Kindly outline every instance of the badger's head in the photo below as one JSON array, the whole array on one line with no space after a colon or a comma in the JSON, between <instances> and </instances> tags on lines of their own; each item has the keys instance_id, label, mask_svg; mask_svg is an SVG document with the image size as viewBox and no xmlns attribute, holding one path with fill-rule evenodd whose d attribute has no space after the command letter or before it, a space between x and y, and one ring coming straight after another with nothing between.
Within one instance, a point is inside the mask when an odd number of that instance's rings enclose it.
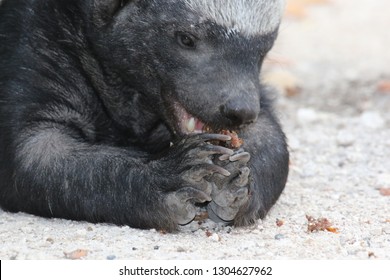
<instances>
[{"instance_id":1,"label":"badger's head","mask_svg":"<svg viewBox=\"0 0 390 280\"><path fill-rule=\"evenodd\" d=\"M131 0L127 1L113 0L90 0L94 5L93 20L99 31L102 43L98 48L105 49L107 61L117 74L137 91L148 97L149 104L145 104L157 112L173 132L180 135L204 130L206 126L213 129L232 129L253 123L260 113L260 97L261 87L259 77L261 66L265 56L272 46L276 37L283 10L284 0Z\"/></svg>"}]
</instances>

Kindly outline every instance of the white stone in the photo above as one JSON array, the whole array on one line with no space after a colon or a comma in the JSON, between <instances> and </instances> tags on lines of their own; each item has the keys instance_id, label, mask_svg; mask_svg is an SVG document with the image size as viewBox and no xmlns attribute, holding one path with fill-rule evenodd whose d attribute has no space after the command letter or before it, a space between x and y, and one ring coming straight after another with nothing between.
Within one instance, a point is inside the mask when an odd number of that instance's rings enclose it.
<instances>
[{"instance_id":1,"label":"white stone","mask_svg":"<svg viewBox=\"0 0 390 280\"><path fill-rule=\"evenodd\" d=\"M319 115L314 109L310 108L302 108L298 110L297 115L298 122L302 125L307 124L313 123L319 120Z\"/></svg>"},{"instance_id":2,"label":"white stone","mask_svg":"<svg viewBox=\"0 0 390 280\"><path fill-rule=\"evenodd\" d=\"M353 145L356 139L355 135L354 135L350 132L346 130L342 130L338 132L336 139L337 144L341 146L349 146Z\"/></svg>"},{"instance_id":3,"label":"white stone","mask_svg":"<svg viewBox=\"0 0 390 280\"><path fill-rule=\"evenodd\" d=\"M220 237L217 233L213 233L210 237L210 239L216 242L218 242L222 239Z\"/></svg>"},{"instance_id":4,"label":"white stone","mask_svg":"<svg viewBox=\"0 0 390 280\"><path fill-rule=\"evenodd\" d=\"M360 117L360 123L364 126L368 128L375 129L379 129L384 127L385 123L385 121L379 113L374 111L366 111L368 112L364 112Z\"/></svg>"}]
</instances>

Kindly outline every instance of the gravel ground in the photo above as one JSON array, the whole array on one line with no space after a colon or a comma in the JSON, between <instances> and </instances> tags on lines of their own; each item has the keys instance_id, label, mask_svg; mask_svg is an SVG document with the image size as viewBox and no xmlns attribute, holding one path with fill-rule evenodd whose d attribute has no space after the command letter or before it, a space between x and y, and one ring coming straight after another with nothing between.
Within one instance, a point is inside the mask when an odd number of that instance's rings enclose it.
<instances>
[{"instance_id":1,"label":"gravel ground","mask_svg":"<svg viewBox=\"0 0 390 280\"><path fill-rule=\"evenodd\" d=\"M281 89L277 105L278 111L289 140L291 155L291 172L285 192L266 218L253 227L245 228L220 227L209 221L199 224L195 222L183 227L176 234L166 234L152 230L141 230L102 224L94 224L56 219L45 219L21 213L13 214L0 211L0 259L65 259L64 252L71 252L77 249L87 250L85 259L386 259L390 260L390 196L385 195L386 188L390 188L390 91L381 92L377 87L381 81L390 80L390 31L390 2L386 0L333 0L321 5L313 5L308 8L306 16L295 18L287 17L282 27L280 37L265 67L264 78ZM328 231L308 232L307 216L327 218L338 233Z\"/></svg>"}]
</instances>

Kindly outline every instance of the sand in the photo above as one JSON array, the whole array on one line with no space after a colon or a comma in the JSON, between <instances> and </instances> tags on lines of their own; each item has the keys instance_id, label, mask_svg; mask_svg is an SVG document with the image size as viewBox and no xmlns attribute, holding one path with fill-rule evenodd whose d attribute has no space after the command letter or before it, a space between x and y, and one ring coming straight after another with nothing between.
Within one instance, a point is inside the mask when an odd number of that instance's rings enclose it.
<instances>
[{"instance_id":1,"label":"sand","mask_svg":"<svg viewBox=\"0 0 390 280\"><path fill-rule=\"evenodd\" d=\"M385 190L390 187L390 92L380 91L378 87L381 81L390 80L390 16L390 2L386 0L364 0L356 1L334 0L322 5L313 5L308 8L305 16L286 17L281 30L279 39L264 68L264 79L278 86L281 92L277 97L277 111L289 140L291 156L291 170L287 186L280 199L265 219L248 228L221 227L208 220L200 225L196 222L180 228L178 233L166 234L153 230L141 230L104 224L95 224L57 219L46 219L22 213L12 214L0 210L0 259L65 259L64 252L71 252L77 249L87 250L85 259L267 259L271 260L290 259L390 259L390 196L386 196ZM306 214L315 218L327 218L337 230L337 233L327 231L309 232Z\"/></svg>"}]
</instances>

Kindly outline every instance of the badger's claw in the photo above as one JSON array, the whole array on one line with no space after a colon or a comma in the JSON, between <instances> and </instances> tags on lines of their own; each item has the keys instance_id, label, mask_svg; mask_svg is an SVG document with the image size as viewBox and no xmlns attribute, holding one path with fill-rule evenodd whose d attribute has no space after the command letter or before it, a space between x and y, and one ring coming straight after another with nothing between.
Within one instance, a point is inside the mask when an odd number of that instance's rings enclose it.
<instances>
[{"instance_id":1,"label":"badger's claw","mask_svg":"<svg viewBox=\"0 0 390 280\"><path fill-rule=\"evenodd\" d=\"M227 170L232 174L229 176L222 176L219 174L213 174L209 180L212 182L212 194L211 192L212 201L208 204L209 216L212 220L219 222L228 222L233 220L241 207L249 200L249 191L248 186L250 171L249 167L246 166L250 159L250 154L240 149L232 155L220 157L214 162Z\"/></svg>"},{"instance_id":2,"label":"badger's claw","mask_svg":"<svg viewBox=\"0 0 390 280\"><path fill-rule=\"evenodd\" d=\"M169 194L166 199L166 203L175 215L175 218L178 224L183 225L188 223L192 221L197 213L196 209L194 205L196 203L202 203L211 200L211 197L204 192L190 187L186 188L183 188L175 192Z\"/></svg>"}]
</instances>

